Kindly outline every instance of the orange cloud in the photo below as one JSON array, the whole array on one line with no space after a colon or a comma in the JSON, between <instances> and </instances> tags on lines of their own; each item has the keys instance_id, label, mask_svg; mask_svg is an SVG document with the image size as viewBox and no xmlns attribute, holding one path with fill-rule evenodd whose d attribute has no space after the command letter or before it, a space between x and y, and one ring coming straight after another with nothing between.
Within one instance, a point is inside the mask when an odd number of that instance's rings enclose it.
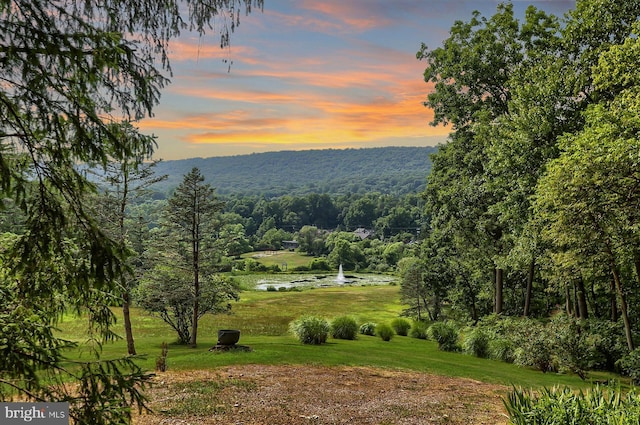
<instances>
[{"instance_id":1,"label":"orange cloud","mask_svg":"<svg viewBox=\"0 0 640 425\"><path fill-rule=\"evenodd\" d=\"M348 1L325 1L321 2L315 1L302 1L302 8L315 12L319 12L327 16L331 19L340 22L343 30L358 31L363 31L373 28L377 28L388 25L392 22L382 14L377 15L369 12L366 4L358 2Z\"/></svg>"},{"instance_id":2,"label":"orange cloud","mask_svg":"<svg viewBox=\"0 0 640 425\"><path fill-rule=\"evenodd\" d=\"M245 71L231 75L202 74L183 85L171 89L174 94L213 101L213 105L224 105L228 110L216 113L199 113L180 110L169 119L166 115L149 121L148 128L172 131L180 129L183 142L195 145L233 144L237 146L273 145L281 147L339 145L367 144L386 139L412 139L447 135L449 130L442 127L433 128L428 125L434 114L422 104L432 86L423 82L420 75L425 65L418 62L402 68L403 72L397 73L398 64L371 65L367 68L331 73L313 71L289 70L284 64L265 71ZM248 87L244 83L267 76L276 83L284 81L291 85L289 90ZM215 88L207 88L207 78L228 78L229 84L215 84ZM358 97L351 94L353 88L359 89Z\"/></svg>"}]
</instances>

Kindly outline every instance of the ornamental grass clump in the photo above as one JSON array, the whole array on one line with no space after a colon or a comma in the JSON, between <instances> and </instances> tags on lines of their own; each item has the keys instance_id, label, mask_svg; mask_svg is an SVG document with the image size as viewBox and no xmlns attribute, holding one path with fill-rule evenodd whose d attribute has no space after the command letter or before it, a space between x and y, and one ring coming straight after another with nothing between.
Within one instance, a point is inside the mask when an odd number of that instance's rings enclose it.
<instances>
[{"instance_id":1,"label":"ornamental grass clump","mask_svg":"<svg viewBox=\"0 0 640 425\"><path fill-rule=\"evenodd\" d=\"M438 348L443 351L458 351L459 348L457 343L458 337L458 332L455 326L448 322L435 322L429 327L428 332L429 338L437 342L438 344Z\"/></svg>"},{"instance_id":2,"label":"ornamental grass clump","mask_svg":"<svg viewBox=\"0 0 640 425\"><path fill-rule=\"evenodd\" d=\"M414 321L408 335L413 338L424 339L428 339L428 327L429 327L427 323L422 321Z\"/></svg>"},{"instance_id":3,"label":"ornamental grass clump","mask_svg":"<svg viewBox=\"0 0 640 425\"><path fill-rule=\"evenodd\" d=\"M315 316L304 316L290 323L290 330L298 339L301 343L306 344L319 345L326 342L330 331L330 325L325 319Z\"/></svg>"},{"instance_id":4,"label":"ornamental grass clump","mask_svg":"<svg viewBox=\"0 0 640 425\"><path fill-rule=\"evenodd\" d=\"M357 323L354 318L347 316L341 316L336 318L331 322L330 327L331 331L331 336L336 339L355 340L359 329Z\"/></svg>"},{"instance_id":5,"label":"ornamental grass clump","mask_svg":"<svg viewBox=\"0 0 640 425\"><path fill-rule=\"evenodd\" d=\"M391 323L391 325L397 335L403 336L407 336L408 333L411 327L411 323L406 319L402 318L395 318Z\"/></svg>"},{"instance_id":6,"label":"ornamental grass clump","mask_svg":"<svg viewBox=\"0 0 640 425\"><path fill-rule=\"evenodd\" d=\"M376 326L377 326L375 323L371 322L366 322L360 326L359 332L364 335L373 336L375 335Z\"/></svg>"},{"instance_id":7,"label":"ornamental grass clump","mask_svg":"<svg viewBox=\"0 0 640 425\"><path fill-rule=\"evenodd\" d=\"M389 324L384 323L379 325L376 328L376 335L377 335L384 341L389 341L394 337L395 333L393 329Z\"/></svg>"},{"instance_id":8,"label":"ornamental grass clump","mask_svg":"<svg viewBox=\"0 0 640 425\"><path fill-rule=\"evenodd\" d=\"M489 349L490 337L486 329L478 327L472 329L467 333L465 334L463 342L463 352L482 358L486 358L489 357L490 350Z\"/></svg>"}]
</instances>

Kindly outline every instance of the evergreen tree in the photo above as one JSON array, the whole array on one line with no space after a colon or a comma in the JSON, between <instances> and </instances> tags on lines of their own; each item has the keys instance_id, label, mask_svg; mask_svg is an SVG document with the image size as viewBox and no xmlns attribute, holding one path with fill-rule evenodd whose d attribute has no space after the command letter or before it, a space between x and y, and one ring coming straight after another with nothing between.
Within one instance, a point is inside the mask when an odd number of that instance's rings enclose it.
<instances>
[{"instance_id":1,"label":"evergreen tree","mask_svg":"<svg viewBox=\"0 0 640 425\"><path fill-rule=\"evenodd\" d=\"M204 182L204 178L198 168L193 168L185 177L168 201L162 222L162 227L156 240L154 266L144 277L144 284L140 290L140 304L148 310L159 313L163 319L177 331L181 341L196 348L199 318L208 312L229 310L230 305L223 302L237 298L237 289L230 282L215 275L215 263L219 254L216 249L216 236L220 228L219 214L224 204L216 199L214 188Z\"/></svg>"}]
</instances>

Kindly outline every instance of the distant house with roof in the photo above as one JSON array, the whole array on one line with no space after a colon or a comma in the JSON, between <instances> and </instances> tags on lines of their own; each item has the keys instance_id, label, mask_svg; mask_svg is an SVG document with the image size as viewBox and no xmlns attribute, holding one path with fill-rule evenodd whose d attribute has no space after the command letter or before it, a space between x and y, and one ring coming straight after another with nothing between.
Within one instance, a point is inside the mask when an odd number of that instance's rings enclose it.
<instances>
[{"instance_id":1,"label":"distant house with roof","mask_svg":"<svg viewBox=\"0 0 640 425\"><path fill-rule=\"evenodd\" d=\"M364 240L372 236L373 236L374 232L373 230L362 228L357 228L353 233L357 235L361 240Z\"/></svg>"},{"instance_id":2,"label":"distant house with roof","mask_svg":"<svg viewBox=\"0 0 640 425\"><path fill-rule=\"evenodd\" d=\"M294 240L290 240L286 241L283 240L282 243L283 249L288 250L294 250L298 248L300 246L299 245L298 241Z\"/></svg>"}]
</instances>

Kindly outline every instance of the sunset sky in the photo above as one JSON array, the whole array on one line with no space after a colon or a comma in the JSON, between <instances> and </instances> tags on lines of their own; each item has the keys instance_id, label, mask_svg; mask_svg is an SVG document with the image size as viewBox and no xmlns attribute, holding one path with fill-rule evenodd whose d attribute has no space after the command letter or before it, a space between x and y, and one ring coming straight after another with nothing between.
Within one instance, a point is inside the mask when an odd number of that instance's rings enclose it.
<instances>
[{"instance_id":1,"label":"sunset sky","mask_svg":"<svg viewBox=\"0 0 640 425\"><path fill-rule=\"evenodd\" d=\"M250 16L241 15L241 23L232 36L230 49L221 51L216 33L201 39L190 33L173 42L171 58L174 75L171 84L165 88L154 116L138 123L142 131L157 135L158 147L155 157L167 160L197 157L223 156L271 151L333 148L337 149L388 146L433 146L444 141L449 129L428 126L433 113L422 105L431 88L421 78L426 64L415 59L422 41L431 48L439 48L456 20L468 21L474 9L489 17L495 13L498 1L476 0L264 0L264 12L255 9ZM513 1L520 18L529 4L560 16L575 6L575 0ZM226 58L234 62L230 68L222 60Z\"/></svg>"}]
</instances>

